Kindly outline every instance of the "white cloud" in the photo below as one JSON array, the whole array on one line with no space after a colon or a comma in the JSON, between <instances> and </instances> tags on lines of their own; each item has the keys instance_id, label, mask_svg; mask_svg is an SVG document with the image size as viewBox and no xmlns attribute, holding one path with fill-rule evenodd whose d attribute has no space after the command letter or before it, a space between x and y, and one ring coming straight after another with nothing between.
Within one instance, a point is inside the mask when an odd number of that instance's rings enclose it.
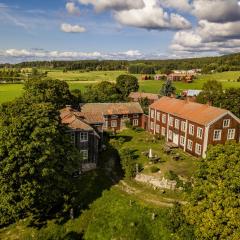
<instances>
[{"instance_id":1,"label":"white cloud","mask_svg":"<svg viewBox=\"0 0 240 240\"><path fill-rule=\"evenodd\" d=\"M80 11L79 6L78 8L74 2L67 2L66 5L66 9L69 14L76 15L80 15Z\"/></svg>"},{"instance_id":2,"label":"white cloud","mask_svg":"<svg viewBox=\"0 0 240 240\"><path fill-rule=\"evenodd\" d=\"M37 60L70 60L93 59L138 59L143 58L147 55L145 55L138 50L131 50L120 52L110 52L106 53L100 52L90 52L68 51L47 51L39 49L33 49L29 50L25 49L6 49L8 50L4 50L0 51L0 62L7 62L5 61L14 62L28 61Z\"/></svg>"},{"instance_id":3,"label":"white cloud","mask_svg":"<svg viewBox=\"0 0 240 240\"><path fill-rule=\"evenodd\" d=\"M236 52L240 51L240 22L216 23L209 22L205 20L200 20L197 28L193 30L185 31L180 31L175 34L173 41L170 47L173 51L180 52L205 52L209 51L223 53L221 52L227 53Z\"/></svg>"},{"instance_id":4,"label":"white cloud","mask_svg":"<svg viewBox=\"0 0 240 240\"><path fill-rule=\"evenodd\" d=\"M83 26L77 25L72 25L67 23L63 23L62 25L61 23L61 29L63 32L70 33L82 33L86 31L86 30Z\"/></svg>"},{"instance_id":5,"label":"white cloud","mask_svg":"<svg viewBox=\"0 0 240 240\"><path fill-rule=\"evenodd\" d=\"M79 0L80 3L85 5L89 5L89 4L93 5L96 11L103 11L108 9L115 10L134 9L136 9L144 7L144 3L143 0Z\"/></svg>"},{"instance_id":6,"label":"white cloud","mask_svg":"<svg viewBox=\"0 0 240 240\"><path fill-rule=\"evenodd\" d=\"M161 6L159 5L157 0L144 0L145 6L144 8L140 9L133 9L115 12L115 19L120 23L124 25L142 28L151 29L156 29L160 30L167 29L177 30L182 29L186 29L191 28L191 24L188 20L181 16L175 13L169 13L165 12Z\"/></svg>"},{"instance_id":7,"label":"white cloud","mask_svg":"<svg viewBox=\"0 0 240 240\"><path fill-rule=\"evenodd\" d=\"M193 9L192 14L196 16L198 19L207 20L211 22L220 22L239 21L240 19L240 8L239 1L237 0L194 0L192 6L193 4Z\"/></svg>"}]
</instances>

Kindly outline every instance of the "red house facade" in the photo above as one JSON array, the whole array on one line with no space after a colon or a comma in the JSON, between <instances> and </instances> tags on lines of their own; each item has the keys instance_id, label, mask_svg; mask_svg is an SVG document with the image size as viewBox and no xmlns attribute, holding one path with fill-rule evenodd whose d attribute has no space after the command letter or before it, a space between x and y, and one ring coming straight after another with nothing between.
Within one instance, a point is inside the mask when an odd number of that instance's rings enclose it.
<instances>
[{"instance_id":1,"label":"red house facade","mask_svg":"<svg viewBox=\"0 0 240 240\"><path fill-rule=\"evenodd\" d=\"M208 145L212 145L223 144L227 141L234 140L239 142L240 132L240 120L230 112L224 109L217 108L207 105L175 99L167 97L164 97L149 106L149 121L148 123L150 132L165 137L167 142L170 142L181 148L185 151L197 157L205 157Z\"/></svg>"}]
</instances>

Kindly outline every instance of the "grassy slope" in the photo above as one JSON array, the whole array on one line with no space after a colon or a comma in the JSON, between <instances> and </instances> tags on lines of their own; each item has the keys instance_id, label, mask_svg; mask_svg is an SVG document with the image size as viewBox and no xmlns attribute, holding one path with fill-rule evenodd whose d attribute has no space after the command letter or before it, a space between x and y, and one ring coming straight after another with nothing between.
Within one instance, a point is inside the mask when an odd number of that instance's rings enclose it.
<instances>
[{"instance_id":1,"label":"grassy slope","mask_svg":"<svg viewBox=\"0 0 240 240\"><path fill-rule=\"evenodd\" d=\"M163 208L155 208L151 206L137 202L130 196L115 188L104 192L101 198L98 199L91 205L89 210L84 211L82 215L74 220L70 220L62 224L55 223L54 220L48 221L47 225L39 230L29 226L29 220L21 221L4 229L0 230L0 239L11 240L37 240L70 239L81 239L80 237L84 231L84 239L89 240L122 239L133 240L137 239L142 240L148 239L165 240L170 239L171 233L167 227L167 219L166 215L169 209ZM157 216L154 221L151 219L154 212Z\"/></svg>"},{"instance_id":2,"label":"grassy slope","mask_svg":"<svg viewBox=\"0 0 240 240\"><path fill-rule=\"evenodd\" d=\"M81 73L78 71L69 72L65 73L56 70L48 73L48 76L55 79L59 79L68 81L71 89L79 89L84 90L85 86L91 84L101 81L105 80L110 81L114 81L118 75L127 73L123 71L107 71L101 72L97 71ZM201 89L204 83L208 80L217 80L222 83L224 88L235 87L240 88L240 82L236 82L237 78L240 76L240 72L225 72L223 73L217 73L199 76L197 80L190 84L179 82L175 82L174 84L178 92L187 89ZM20 96L22 91L22 85L18 84L0 84L0 103L12 100L16 97ZM164 81L152 81L154 80L147 81L143 81L139 81L140 87L140 91L158 93ZM139 74L135 76L139 78Z\"/></svg>"}]
</instances>

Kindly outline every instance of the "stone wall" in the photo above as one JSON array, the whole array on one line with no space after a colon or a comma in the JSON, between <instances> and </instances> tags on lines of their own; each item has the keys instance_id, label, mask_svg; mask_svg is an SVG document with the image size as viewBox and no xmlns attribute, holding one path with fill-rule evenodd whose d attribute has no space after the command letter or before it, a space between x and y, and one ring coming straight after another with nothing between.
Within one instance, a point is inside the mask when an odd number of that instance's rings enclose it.
<instances>
[{"instance_id":1,"label":"stone wall","mask_svg":"<svg viewBox=\"0 0 240 240\"><path fill-rule=\"evenodd\" d=\"M135 178L136 181L149 184L154 187L162 189L165 189L174 190L176 187L177 182L175 181L169 180L164 178L160 179L157 178L152 176L142 174L138 174Z\"/></svg>"}]
</instances>

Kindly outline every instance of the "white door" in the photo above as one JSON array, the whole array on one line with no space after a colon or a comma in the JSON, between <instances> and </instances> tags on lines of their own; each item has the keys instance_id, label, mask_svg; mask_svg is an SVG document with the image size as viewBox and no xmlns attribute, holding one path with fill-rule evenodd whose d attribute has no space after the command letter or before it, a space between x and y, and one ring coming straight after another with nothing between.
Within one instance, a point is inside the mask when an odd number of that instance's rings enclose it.
<instances>
[{"instance_id":1,"label":"white door","mask_svg":"<svg viewBox=\"0 0 240 240\"><path fill-rule=\"evenodd\" d=\"M179 143L179 135L174 133L173 134L173 143L177 145L178 147Z\"/></svg>"}]
</instances>

